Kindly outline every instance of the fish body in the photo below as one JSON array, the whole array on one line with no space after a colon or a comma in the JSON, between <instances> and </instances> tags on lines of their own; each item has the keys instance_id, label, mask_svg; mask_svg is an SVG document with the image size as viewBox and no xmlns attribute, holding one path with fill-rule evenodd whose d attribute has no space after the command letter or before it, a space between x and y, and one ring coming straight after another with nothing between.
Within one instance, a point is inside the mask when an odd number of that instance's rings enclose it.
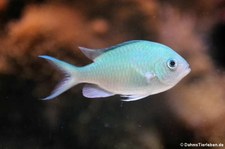
<instances>
[{"instance_id":1,"label":"fish body","mask_svg":"<svg viewBox=\"0 0 225 149\"><path fill-rule=\"evenodd\" d=\"M66 75L64 79L52 93L52 94L44 99L51 99L57 96L73 86L80 83L89 83L83 87L83 95L88 98L99 98L112 96L117 94L121 96L124 101L131 101L141 99L150 95L166 91L175 85L190 72L189 64L178 54L175 51L168 47L159 43L141 40L133 40L116 45L108 48L95 50L80 47L80 50L89 58L93 60L93 63L82 67L77 67L49 56L40 56L40 57L48 60L58 68L63 71Z\"/></svg>"}]
</instances>

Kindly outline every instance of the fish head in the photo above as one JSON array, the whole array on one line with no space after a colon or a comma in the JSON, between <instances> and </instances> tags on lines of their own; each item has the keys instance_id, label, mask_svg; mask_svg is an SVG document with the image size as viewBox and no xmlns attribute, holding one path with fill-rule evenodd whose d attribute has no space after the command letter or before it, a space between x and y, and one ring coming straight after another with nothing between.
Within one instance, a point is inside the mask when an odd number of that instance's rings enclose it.
<instances>
[{"instance_id":1,"label":"fish head","mask_svg":"<svg viewBox=\"0 0 225 149\"><path fill-rule=\"evenodd\" d=\"M172 86L171 87L175 85L191 71L190 67L187 61L177 53L171 49L169 49L160 59L160 60L155 67L156 76L158 77L159 81L165 85L170 86Z\"/></svg>"}]
</instances>

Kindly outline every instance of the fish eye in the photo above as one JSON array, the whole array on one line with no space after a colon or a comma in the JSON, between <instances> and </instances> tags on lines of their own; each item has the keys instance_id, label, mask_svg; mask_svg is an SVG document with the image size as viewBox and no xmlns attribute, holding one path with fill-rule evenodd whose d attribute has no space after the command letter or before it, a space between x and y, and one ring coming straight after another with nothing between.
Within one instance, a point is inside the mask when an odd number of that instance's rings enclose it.
<instances>
[{"instance_id":1,"label":"fish eye","mask_svg":"<svg viewBox=\"0 0 225 149\"><path fill-rule=\"evenodd\" d=\"M176 60L172 59L170 59L167 61L167 65L169 69L174 70L177 68L177 64Z\"/></svg>"}]
</instances>

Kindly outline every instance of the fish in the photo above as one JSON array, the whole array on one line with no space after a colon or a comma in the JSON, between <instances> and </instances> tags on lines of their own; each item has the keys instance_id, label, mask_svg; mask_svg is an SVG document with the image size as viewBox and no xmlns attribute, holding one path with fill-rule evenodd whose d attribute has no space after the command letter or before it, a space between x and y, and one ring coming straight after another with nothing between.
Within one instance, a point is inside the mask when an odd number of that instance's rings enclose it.
<instances>
[{"instance_id":1,"label":"fish","mask_svg":"<svg viewBox=\"0 0 225 149\"><path fill-rule=\"evenodd\" d=\"M47 60L54 66L65 74L63 79L56 87L49 96L46 97L42 100L49 100L54 98L63 93L77 84L84 83L82 91L83 96L87 98L104 98L116 95L120 95L122 101L135 101L144 98L148 96L166 91L174 86L191 71L190 67L187 61L172 49L169 47L160 43L144 40L133 40L125 42L107 48L99 49L91 49L83 47L78 47L85 56L93 61L93 62L85 66L79 67L46 55L40 55L39 57Z\"/></svg>"}]
</instances>

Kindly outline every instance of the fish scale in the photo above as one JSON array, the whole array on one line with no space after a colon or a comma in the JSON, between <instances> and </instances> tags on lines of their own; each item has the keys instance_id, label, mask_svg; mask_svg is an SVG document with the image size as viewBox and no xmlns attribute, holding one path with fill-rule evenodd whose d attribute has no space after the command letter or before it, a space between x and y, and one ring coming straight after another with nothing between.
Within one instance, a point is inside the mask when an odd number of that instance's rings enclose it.
<instances>
[{"instance_id":1,"label":"fish scale","mask_svg":"<svg viewBox=\"0 0 225 149\"><path fill-rule=\"evenodd\" d=\"M150 95L166 91L175 85L190 72L189 65L186 60L170 48L162 44L155 42L139 40L125 42L108 48L94 50L82 47L79 47L82 52L89 58L93 60L93 63L83 67L77 67L49 56L39 56L49 61L66 74L65 78L63 80L52 93L53 94L43 99L52 99L64 92L73 86L80 83L87 83L83 89L83 95L88 98L102 98L112 96L117 94L121 96L122 100L131 101L141 99Z\"/></svg>"}]
</instances>

